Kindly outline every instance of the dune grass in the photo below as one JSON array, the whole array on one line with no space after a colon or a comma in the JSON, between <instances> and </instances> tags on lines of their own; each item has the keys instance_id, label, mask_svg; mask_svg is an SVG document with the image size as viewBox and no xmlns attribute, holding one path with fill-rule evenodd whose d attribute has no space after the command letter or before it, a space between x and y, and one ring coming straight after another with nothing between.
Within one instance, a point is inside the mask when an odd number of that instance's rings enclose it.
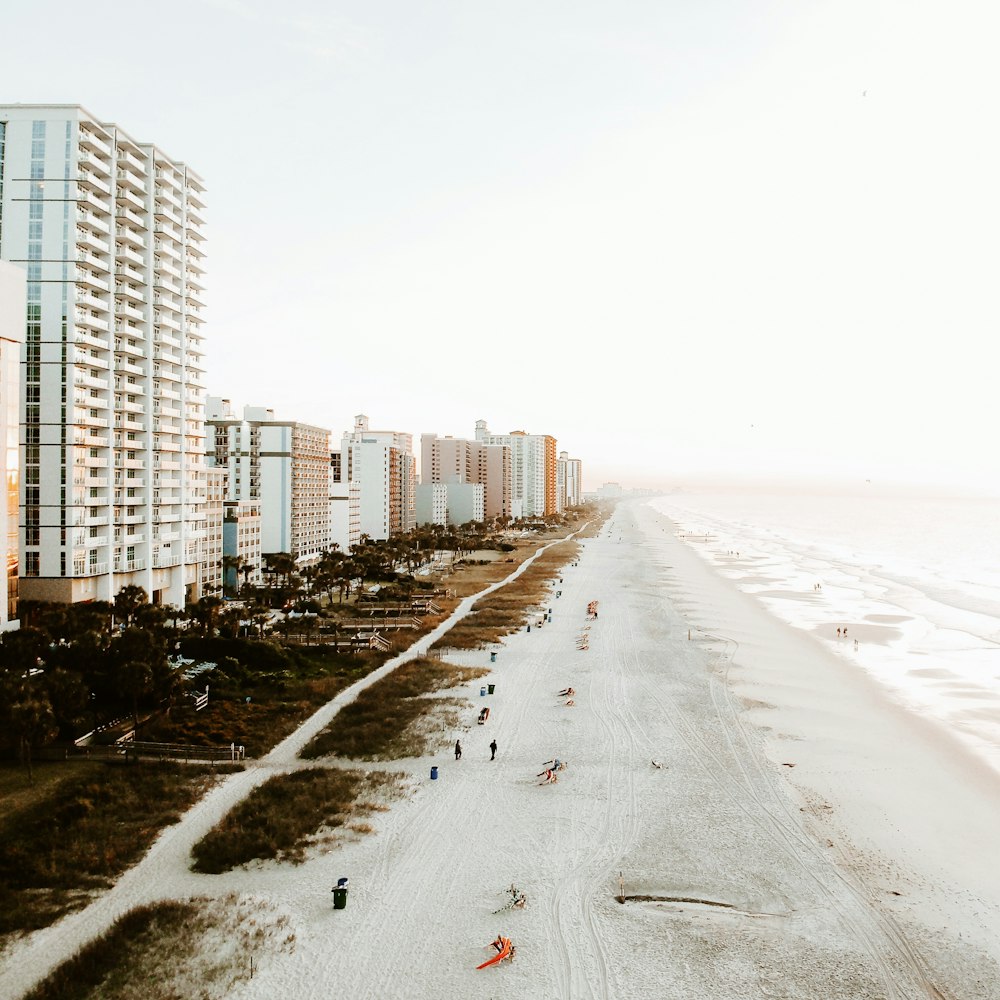
<instances>
[{"instance_id":1,"label":"dune grass","mask_svg":"<svg viewBox=\"0 0 1000 1000\"><path fill-rule=\"evenodd\" d=\"M251 959L258 967L273 955L293 950L295 942L288 918L263 902L231 894L219 899L171 900L137 908L123 915L105 932L56 969L24 997L28 1000L165 1000L222 998L251 976Z\"/></svg>"},{"instance_id":2,"label":"dune grass","mask_svg":"<svg viewBox=\"0 0 1000 1000\"><path fill-rule=\"evenodd\" d=\"M64 914L86 905L92 892L107 887L142 856L163 828L175 822L221 773L206 766L146 762L136 765L76 764L58 780L45 784L43 792L9 809L6 799L0 821L0 935L46 927Z\"/></svg>"},{"instance_id":3,"label":"dune grass","mask_svg":"<svg viewBox=\"0 0 1000 1000\"><path fill-rule=\"evenodd\" d=\"M416 658L403 664L359 694L355 700L342 708L327 728L316 736L303 750L301 755L308 759L331 755L354 759L385 760L419 756L427 751L434 737L426 725L419 725L435 713L456 705L456 700L429 696L432 692L455 687L486 675L488 670L460 666L432 658Z\"/></svg>"},{"instance_id":4,"label":"dune grass","mask_svg":"<svg viewBox=\"0 0 1000 1000\"><path fill-rule=\"evenodd\" d=\"M315 767L273 777L253 790L250 795L227 814L192 850L194 871L217 874L256 860L275 860L297 864L304 859L309 848L331 841L329 834L345 826L358 833L366 826L360 820L378 810L378 805L362 796L383 797L396 789L401 781L400 776L383 772L367 772L328 767Z\"/></svg>"},{"instance_id":5,"label":"dune grass","mask_svg":"<svg viewBox=\"0 0 1000 1000\"><path fill-rule=\"evenodd\" d=\"M566 540L550 546L543 552L515 579L477 601L468 615L459 621L433 644L431 648L481 649L518 630L530 620L533 609L550 605L561 569L577 558L581 546L574 540Z\"/></svg>"}]
</instances>

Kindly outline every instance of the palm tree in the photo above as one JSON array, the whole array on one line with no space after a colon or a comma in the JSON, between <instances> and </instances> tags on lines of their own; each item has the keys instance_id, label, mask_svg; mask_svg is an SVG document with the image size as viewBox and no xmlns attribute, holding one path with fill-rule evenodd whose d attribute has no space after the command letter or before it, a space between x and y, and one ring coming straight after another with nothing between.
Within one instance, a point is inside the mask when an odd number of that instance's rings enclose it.
<instances>
[{"instance_id":1,"label":"palm tree","mask_svg":"<svg viewBox=\"0 0 1000 1000\"><path fill-rule=\"evenodd\" d=\"M43 745L53 739L58 733L58 727L52 707L47 697L41 693L26 692L22 698L11 705L7 713L9 725L17 743L19 751L27 765L29 782L33 783L32 759L32 749Z\"/></svg>"}]
</instances>

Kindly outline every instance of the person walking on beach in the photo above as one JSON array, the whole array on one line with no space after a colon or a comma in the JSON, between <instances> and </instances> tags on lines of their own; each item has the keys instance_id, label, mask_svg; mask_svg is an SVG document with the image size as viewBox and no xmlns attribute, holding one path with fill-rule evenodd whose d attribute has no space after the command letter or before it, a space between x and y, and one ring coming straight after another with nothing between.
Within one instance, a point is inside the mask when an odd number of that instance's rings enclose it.
<instances>
[{"instance_id":1,"label":"person walking on beach","mask_svg":"<svg viewBox=\"0 0 1000 1000\"><path fill-rule=\"evenodd\" d=\"M491 760L494 760L497 749L498 748L495 739L491 741L489 746L491 751Z\"/></svg>"},{"instance_id":2,"label":"person walking on beach","mask_svg":"<svg viewBox=\"0 0 1000 1000\"><path fill-rule=\"evenodd\" d=\"M461 759L462 753L462 748L459 740L457 738L455 745L454 754L455 752L455 761Z\"/></svg>"}]
</instances>

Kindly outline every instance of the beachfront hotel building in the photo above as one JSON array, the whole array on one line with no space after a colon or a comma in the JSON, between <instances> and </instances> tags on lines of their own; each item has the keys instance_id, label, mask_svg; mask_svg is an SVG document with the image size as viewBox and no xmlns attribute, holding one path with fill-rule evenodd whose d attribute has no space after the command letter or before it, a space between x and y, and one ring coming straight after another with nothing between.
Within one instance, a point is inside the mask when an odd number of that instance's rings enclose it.
<instances>
[{"instance_id":1,"label":"beachfront hotel building","mask_svg":"<svg viewBox=\"0 0 1000 1000\"><path fill-rule=\"evenodd\" d=\"M510 450L510 476L511 516L518 518L545 516L554 514L558 512L556 439L549 435L533 435L520 430L501 435L491 434L485 420L477 420L475 427L475 440L484 444L498 444L507 446Z\"/></svg>"},{"instance_id":2,"label":"beachfront hotel building","mask_svg":"<svg viewBox=\"0 0 1000 1000\"><path fill-rule=\"evenodd\" d=\"M381 540L410 531L416 526L415 509L416 459L412 452L412 434L404 432L371 430L367 415L356 415L353 431L343 433L338 467L341 487L350 482L357 484L359 505L359 531L373 540Z\"/></svg>"},{"instance_id":3,"label":"beachfront hotel building","mask_svg":"<svg viewBox=\"0 0 1000 1000\"><path fill-rule=\"evenodd\" d=\"M314 562L331 544L330 505L330 430L294 421L278 420L270 408L244 406L242 417L237 416L229 400L209 396L206 422L209 464L226 469L228 476L227 501L254 504L260 511L260 549L263 555L289 553L301 566Z\"/></svg>"},{"instance_id":4,"label":"beachfront hotel building","mask_svg":"<svg viewBox=\"0 0 1000 1000\"><path fill-rule=\"evenodd\" d=\"M0 260L0 474L4 487L2 514L0 521L0 556L4 565L0 577L0 632L18 627L19 503L20 463L19 452L20 388L20 358L25 329L26 276L24 270Z\"/></svg>"},{"instance_id":5,"label":"beachfront hotel building","mask_svg":"<svg viewBox=\"0 0 1000 1000\"><path fill-rule=\"evenodd\" d=\"M570 459L567 451L561 451L557 463L557 502L560 511L581 504L583 495L582 484L582 462L578 459Z\"/></svg>"},{"instance_id":6,"label":"beachfront hotel building","mask_svg":"<svg viewBox=\"0 0 1000 1000\"><path fill-rule=\"evenodd\" d=\"M0 105L0 256L26 274L26 323L22 365L20 545L20 597L48 601L111 600L125 585L141 585L154 601L180 607L199 595L204 554L204 424L202 307L204 254L204 185L192 168L77 105Z\"/></svg>"},{"instance_id":7,"label":"beachfront hotel building","mask_svg":"<svg viewBox=\"0 0 1000 1000\"><path fill-rule=\"evenodd\" d=\"M452 484L477 484L483 487L482 512L480 519L505 519L511 517L511 448L505 445L426 433L421 435L421 459L420 472L421 484L443 483ZM457 491L455 503L465 507L467 500L459 500Z\"/></svg>"}]
</instances>

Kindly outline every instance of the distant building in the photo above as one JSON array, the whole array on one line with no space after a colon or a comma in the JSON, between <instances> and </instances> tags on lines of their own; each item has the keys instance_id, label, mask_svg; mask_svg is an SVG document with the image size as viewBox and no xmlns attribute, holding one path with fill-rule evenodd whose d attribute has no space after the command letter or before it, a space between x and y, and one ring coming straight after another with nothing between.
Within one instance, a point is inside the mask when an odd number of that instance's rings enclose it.
<instances>
[{"instance_id":1,"label":"distant building","mask_svg":"<svg viewBox=\"0 0 1000 1000\"><path fill-rule=\"evenodd\" d=\"M25 311L26 291L25 272L17 266L0 261L0 474L5 487L3 495L3 519L0 523L0 553L3 559L4 572L0 573L0 632L18 627L19 480L20 461L18 445L21 395L20 358L25 332Z\"/></svg>"},{"instance_id":2,"label":"distant building","mask_svg":"<svg viewBox=\"0 0 1000 1000\"><path fill-rule=\"evenodd\" d=\"M25 599L70 602L111 599L126 585L142 586L154 601L180 607L198 595L204 536L204 418L202 305L204 256L204 185L192 168L74 104L4 104L0 106L0 258L17 264L27 276L23 358L20 595ZM84 76L87 56L77 56Z\"/></svg>"},{"instance_id":3,"label":"distant building","mask_svg":"<svg viewBox=\"0 0 1000 1000\"><path fill-rule=\"evenodd\" d=\"M206 494L204 511L205 515L204 527L205 535L203 562L200 575L201 583L201 591L205 594L221 596L223 579L222 559L224 554L224 540L223 521L228 477L225 469L217 467L207 467L205 471Z\"/></svg>"},{"instance_id":4,"label":"distant building","mask_svg":"<svg viewBox=\"0 0 1000 1000\"><path fill-rule=\"evenodd\" d=\"M416 460L412 452L412 435L407 432L370 430L368 416L361 414L356 416L353 431L343 433L340 466L341 484L352 482L358 485L360 505L360 533L374 540L381 540L412 530L416 525L415 510Z\"/></svg>"},{"instance_id":5,"label":"distant building","mask_svg":"<svg viewBox=\"0 0 1000 1000\"><path fill-rule=\"evenodd\" d=\"M473 521L480 522L485 520L484 509L484 485L477 483L452 482L444 482L422 483L416 487L416 522L418 526L430 523L445 525L462 525Z\"/></svg>"},{"instance_id":6,"label":"distant building","mask_svg":"<svg viewBox=\"0 0 1000 1000\"><path fill-rule=\"evenodd\" d=\"M435 524L444 526L448 524L448 489L447 484L440 482L419 483L415 491L415 515L417 527L429 524Z\"/></svg>"},{"instance_id":7,"label":"distant building","mask_svg":"<svg viewBox=\"0 0 1000 1000\"><path fill-rule=\"evenodd\" d=\"M583 495L582 486L582 462L578 459L570 459L567 451L561 451L557 464L557 490L559 509L562 510L568 507L579 506L582 502Z\"/></svg>"},{"instance_id":8,"label":"distant building","mask_svg":"<svg viewBox=\"0 0 1000 1000\"><path fill-rule=\"evenodd\" d=\"M302 565L313 562L331 545L330 510L330 430L302 423L276 419L272 409L245 406L242 418L237 417L229 401L209 396L207 427L209 462L228 470L228 501L256 504L260 512L262 554L288 552Z\"/></svg>"},{"instance_id":9,"label":"distant building","mask_svg":"<svg viewBox=\"0 0 1000 1000\"><path fill-rule=\"evenodd\" d=\"M455 483L478 484L483 487L483 519L507 518L511 517L511 448L507 445L486 443L481 441L439 436L432 433L421 434L421 483Z\"/></svg>"},{"instance_id":10,"label":"distant building","mask_svg":"<svg viewBox=\"0 0 1000 1000\"><path fill-rule=\"evenodd\" d=\"M511 514L516 518L547 516L558 512L556 439L549 435L536 435L517 430L505 435L491 434L484 419L476 422L476 440L487 445L506 445L510 450L510 478Z\"/></svg>"}]
</instances>

